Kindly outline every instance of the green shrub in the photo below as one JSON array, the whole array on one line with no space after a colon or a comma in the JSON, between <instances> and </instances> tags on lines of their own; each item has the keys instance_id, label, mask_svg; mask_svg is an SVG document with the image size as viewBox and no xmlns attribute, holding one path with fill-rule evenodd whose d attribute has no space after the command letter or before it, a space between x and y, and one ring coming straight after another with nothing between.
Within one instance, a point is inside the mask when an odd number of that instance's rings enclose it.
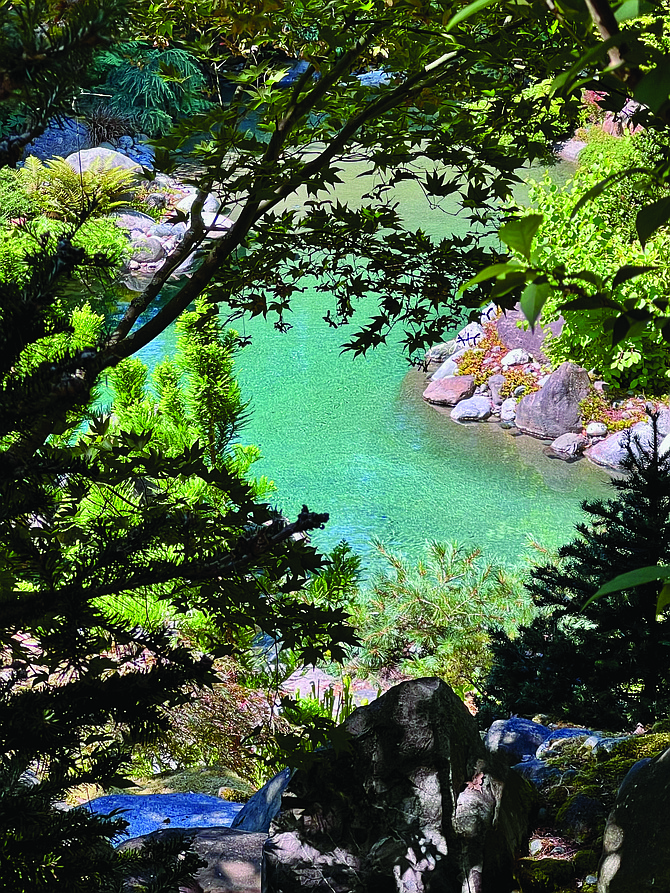
<instances>
[{"instance_id":1,"label":"green shrub","mask_svg":"<svg viewBox=\"0 0 670 893\"><path fill-rule=\"evenodd\" d=\"M29 218L35 215L35 204L21 183L19 171L4 167L0 171L0 223L12 219Z\"/></svg>"},{"instance_id":2,"label":"green shrub","mask_svg":"<svg viewBox=\"0 0 670 893\"><path fill-rule=\"evenodd\" d=\"M30 255L35 252L41 240L54 249L59 238L70 235L73 227L63 221L49 220L42 216L32 220L28 226L12 229L0 227L0 281L21 283L25 282L30 273ZM130 255L129 242L124 232L109 219L89 219L76 232L72 239L73 246L84 248L88 256L103 255L108 261L110 274L119 267L124 259ZM78 282L87 282L89 273L85 267L78 267L75 276Z\"/></svg>"},{"instance_id":3,"label":"green shrub","mask_svg":"<svg viewBox=\"0 0 670 893\"><path fill-rule=\"evenodd\" d=\"M97 92L111 94L104 110L109 115L121 115L132 119L137 129L151 136L156 136L168 131L177 120L205 111L210 105L204 95L206 80L195 57L186 51L174 48L158 49L138 42L122 44L97 56L97 69L103 82L96 88Z\"/></svg>"},{"instance_id":4,"label":"green shrub","mask_svg":"<svg viewBox=\"0 0 670 893\"><path fill-rule=\"evenodd\" d=\"M500 625L512 633L517 624L528 617L530 601L523 591L519 581L505 570L484 560L479 549L466 550L454 544L432 542L427 548L425 558L414 565L387 551L380 542L374 542L389 568L374 575L370 590L363 590L349 607L353 623L363 644L353 660L358 672L401 673L416 677L438 675L461 693L480 686L490 661L487 626Z\"/></svg>"},{"instance_id":5,"label":"green shrub","mask_svg":"<svg viewBox=\"0 0 670 893\"><path fill-rule=\"evenodd\" d=\"M582 723L598 728L621 728L667 716L670 709L670 612L655 614L660 586L654 582L628 588L586 603L602 585L618 575L643 567L670 564L670 456L658 457L659 435L656 431L653 449L642 451L639 457L631 450L626 463L627 478L612 480L615 499L582 504L590 522L577 525L578 537L558 550L559 560L533 568L527 587L539 612L530 624L522 627L515 640L502 630L494 633L492 643L494 660L486 688L497 715L553 713L574 723Z\"/></svg>"},{"instance_id":6,"label":"green shrub","mask_svg":"<svg viewBox=\"0 0 670 893\"><path fill-rule=\"evenodd\" d=\"M137 175L128 169L103 167L103 161L96 161L87 171L77 172L62 158L56 157L44 163L34 156L29 156L19 173L20 183L36 206L46 217L78 223L84 216L100 217L129 204L128 193L137 187Z\"/></svg>"},{"instance_id":7,"label":"green shrub","mask_svg":"<svg viewBox=\"0 0 670 893\"><path fill-rule=\"evenodd\" d=\"M587 204L572 218L572 210L579 197L602 180L612 168L605 165L591 170L581 170L563 190L546 177L542 183L532 184L530 192L532 207L544 215L544 222L537 236L536 249L538 261L552 269L563 265L570 274L586 270L608 282L623 265L658 266L654 272L623 284L615 291L615 300L631 310L653 308L653 302L663 298L670 289L670 271L664 261L670 246L667 230L659 231L644 250L630 241L635 215L630 198L608 190L602 196ZM543 308L542 323L557 321L562 314L565 321L560 336L548 338L543 348L554 365L570 360L594 371L616 390L633 389L651 394L667 392L670 373L670 354L659 330L645 329L641 334L630 336L614 347L607 324L617 312L610 308L561 312L564 297L556 293L550 297Z\"/></svg>"}]
</instances>

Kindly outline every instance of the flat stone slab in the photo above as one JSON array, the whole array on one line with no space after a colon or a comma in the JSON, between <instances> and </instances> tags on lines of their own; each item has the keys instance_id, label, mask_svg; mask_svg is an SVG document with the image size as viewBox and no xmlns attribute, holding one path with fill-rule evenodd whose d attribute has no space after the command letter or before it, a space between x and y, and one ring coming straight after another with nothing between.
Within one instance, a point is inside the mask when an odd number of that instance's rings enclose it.
<instances>
[{"instance_id":1,"label":"flat stone slab","mask_svg":"<svg viewBox=\"0 0 670 893\"><path fill-rule=\"evenodd\" d=\"M114 810L120 810L121 817L130 823L126 834L134 838L168 827L191 828L214 827L229 827L237 814L242 808L242 804L229 802L217 797L196 793L173 793L169 794L134 795L128 794L103 796L80 806L102 815L108 814ZM117 842L127 839L125 833Z\"/></svg>"},{"instance_id":2,"label":"flat stone slab","mask_svg":"<svg viewBox=\"0 0 670 893\"><path fill-rule=\"evenodd\" d=\"M190 849L207 862L207 866L198 870L194 877L199 885L197 889L203 893L261 893L261 862L263 845L267 838L266 833L253 833L225 828L204 828L188 829L186 838L190 843ZM146 843L180 833L182 829L172 829L168 831L159 831L130 840L121 845L120 850L139 849Z\"/></svg>"}]
</instances>

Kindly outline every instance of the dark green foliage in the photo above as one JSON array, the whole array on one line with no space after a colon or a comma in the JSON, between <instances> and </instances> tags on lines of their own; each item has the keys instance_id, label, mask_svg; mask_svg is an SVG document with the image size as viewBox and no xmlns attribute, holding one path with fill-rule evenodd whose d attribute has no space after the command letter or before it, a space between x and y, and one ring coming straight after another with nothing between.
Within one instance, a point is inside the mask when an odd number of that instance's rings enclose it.
<instances>
[{"instance_id":1,"label":"dark green foliage","mask_svg":"<svg viewBox=\"0 0 670 893\"><path fill-rule=\"evenodd\" d=\"M71 102L96 48L107 44L118 31L127 13L126 0L84 0L74 3L64 4L50 0L21 0L0 6L0 100L0 166L17 164L25 145L42 132L53 114L71 111Z\"/></svg>"},{"instance_id":2,"label":"dark green foliage","mask_svg":"<svg viewBox=\"0 0 670 893\"><path fill-rule=\"evenodd\" d=\"M104 82L94 87L92 92L109 95L103 108L108 116L118 115L133 123L133 129L153 136L167 134L176 120L206 111L209 105L203 92L207 82L195 58L183 49L173 48L160 49L136 42L122 44L100 55L96 61L96 67L105 78Z\"/></svg>"},{"instance_id":3,"label":"dark green foliage","mask_svg":"<svg viewBox=\"0 0 670 893\"><path fill-rule=\"evenodd\" d=\"M528 587L539 612L530 625L522 626L516 639L499 630L493 634L493 666L487 685L489 700L485 715L492 709L500 715L552 712L575 722L608 728L622 728L666 715L670 707L670 614L656 615L659 583L651 583L601 597L582 610L584 603L605 583L617 575L642 567L670 563L670 456L658 457L660 438L654 425L654 442L650 450L639 449L633 436L626 462L627 477L611 482L617 493L614 499L583 504L590 521L577 526L579 537L559 550L559 561L533 569Z\"/></svg>"}]
</instances>

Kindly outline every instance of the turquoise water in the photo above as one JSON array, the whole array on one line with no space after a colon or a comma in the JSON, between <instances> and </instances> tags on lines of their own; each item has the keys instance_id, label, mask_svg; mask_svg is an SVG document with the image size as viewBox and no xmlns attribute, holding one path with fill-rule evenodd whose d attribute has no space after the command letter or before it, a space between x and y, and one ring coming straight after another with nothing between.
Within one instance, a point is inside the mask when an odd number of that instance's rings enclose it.
<instances>
[{"instance_id":1,"label":"turquoise water","mask_svg":"<svg viewBox=\"0 0 670 893\"><path fill-rule=\"evenodd\" d=\"M453 540L468 546L481 546L490 557L516 568L525 563L530 536L551 549L569 540L580 517L580 501L605 495L607 476L585 461L569 464L547 458L541 442L525 436L516 437L492 423L461 426L421 399L426 377L410 368L397 345L387 345L356 359L340 351L348 332L331 330L323 321L324 298L311 289L296 302L288 319L293 328L283 335L261 320L246 321L245 332L253 342L238 355L237 368L244 395L251 400L251 418L240 440L259 445L264 458L253 467L277 484L276 502L288 516L294 516L302 504L330 514L329 524L312 538L324 550L345 539L361 554L369 567L375 564L372 536L415 560L430 539ZM397 195L407 222L439 235L454 227L454 218L427 208L422 196L405 185ZM355 199L362 189L353 164L337 197ZM171 346L169 338L142 355L151 363Z\"/></svg>"}]
</instances>

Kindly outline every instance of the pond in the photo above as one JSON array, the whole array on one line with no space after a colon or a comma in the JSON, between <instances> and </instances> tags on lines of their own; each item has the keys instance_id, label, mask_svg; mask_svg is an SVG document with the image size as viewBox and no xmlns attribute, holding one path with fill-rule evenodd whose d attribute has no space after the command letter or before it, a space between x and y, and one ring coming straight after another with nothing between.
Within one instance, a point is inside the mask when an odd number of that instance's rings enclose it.
<instances>
[{"instance_id":1,"label":"pond","mask_svg":"<svg viewBox=\"0 0 670 893\"><path fill-rule=\"evenodd\" d=\"M388 344L356 359L340 351L347 332L330 329L323 321L323 296L309 288L293 306L288 333L279 333L263 320L246 321L243 331L252 341L238 356L237 369L245 397L251 401L251 416L240 440L259 445L264 458L254 466L257 474L265 474L277 484L276 504L292 518L304 502L310 509L331 514L327 527L313 536L316 545L327 550L344 538L362 555L368 568L378 563L370 539L375 536L415 561L429 540L447 540L482 548L488 557L517 569L526 563L531 537L550 549L570 540L579 517L581 500L606 496L607 475L584 460L570 465L546 456L541 441L511 434L494 423L460 425L421 399L426 376L411 369L397 344ZM422 196L405 182L395 194L407 223L438 235L454 227L454 217L427 208ZM357 164L347 165L345 185L338 187L338 198L355 200L361 191ZM169 337L142 354L151 365L169 346ZM561 167L558 176L571 173L572 168Z\"/></svg>"}]
</instances>

